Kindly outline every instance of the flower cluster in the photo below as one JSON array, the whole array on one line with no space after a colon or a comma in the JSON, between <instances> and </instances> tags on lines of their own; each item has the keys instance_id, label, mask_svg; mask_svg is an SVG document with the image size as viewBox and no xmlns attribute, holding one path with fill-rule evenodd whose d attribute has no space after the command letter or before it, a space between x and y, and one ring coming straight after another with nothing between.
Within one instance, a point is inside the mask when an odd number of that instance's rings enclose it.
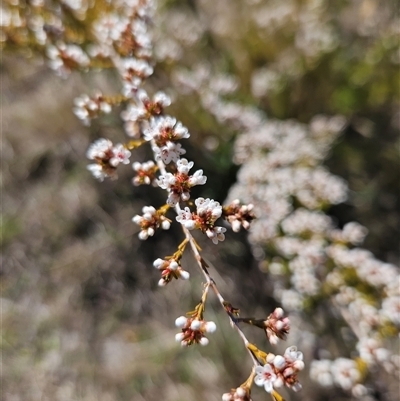
<instances>
[{"instance_id":1,"label":"flower cluster","mask_svg":"<svg viewBox=\"0 0 400 401\"><path fill-rule=\"evenodd\" d=\"M194 163L190 162L186 159L181 159L176 162L177 171L174 175L168 172L160 176L157 182L160 187L170 192L167 200L167 204L174 207L180 200L185 201L190 200L190 188L197 185L203 185L206 183L207 177L203 175L203 170L199 170L190 176L188 174L189 170L193 167Z\"/></svg>"},{"instance_id":2,"label":"flower cluster","mask_svg":"<svg viewBox=\"0 0 400 401\"><path fill-rule=\"evenodd\" d=\"M101 181L103 181L105 177L117 178L116 171L119 164L129 164L129 157L131 156L131 152L125 148L122 144L113 145L112 141L102 138L97 140L92 144L90 146L87 151L87 155L88 159L96 161L96 163L88 165L88 170L92 173L94 177Z\"/></svg>"},{"instance_id":3,"label":"flower cluster","mask_svg":"<svg viewBox=\"0 0 400 401\"><path fill-rule=\"evenodd\" d=\"M162 272L162 276L158 284L160 286L164 286L170 282L173 278L177 279L180 278L184 280L189 279L190 275L187 271L183 270L180 264L180 261L172 258L168 259L163 259L159 258L154 261L153 266Z\"/></svg>"},{"instance_id":4,"label":"flower cluster","mask_svg":"<svg viewBox=\"0 0 400 401\"><path fill-rule=\"evenodd\" d=\"M290 322L288 317L284 317L284 312L282 308L276 308L268 317L264 322L265 329L268 339L271 344L278 344L279 339L286 340L288 334L290 329Z\"/></svg>"},{"instance_id":5,"label":"flower cluster","mask_svg":"<svg viewBox=\"0 0 400 401\"><path fill-rule=\"evenodd\" d=\"M133 178L132 182L134 186L147 185L151 184L155 187L157 185L156 178L155 179L158 168L152 160L142 163L138 162L134 162L132 165L133 170L136 172L136 176Z\"/></svg>"},{"instance_id":6,"label":"flower cluster","mask_svg":"<svg viewBox=\"0 0 400 401\"><path fill-rule=\"evenodd\" d=\"M156 230L161 227L164 230L168 230L170 227L170 220L165 217L165 207L157 210L152 206L146 206L142 208L143 216L135 215L132 219L132 221L140 226L141 230L138 237L142 240L145 240L149 237L153 236Z\"/></svg>"},{"instance_id":7,"label":"flower cluster","mask_svg":"<svg viewBox=\"0 0 400 401\"><path fill-rule=\"evenodd\" d=\"M164 92L157 92L153 97L153 101L144 89L139 89L136 94L137 98L137 103L129 103L127 109L120 114L125 123L125 130L128 136L133 137L140 137L140 124L145 122L152 116L158 116L162 114L165 108L171 104L171 100Z\"/></svg>"},{"instance_id":8,"label":"flower cluster","mask_svg":"<svg viewBox=\"0 0 400 401\"><path fill-rule=\"evenodd\" d=\"M272 392L274 388L279 388L285 385L295 391L300 391L301 386L297 379L297 373L304 369L303 354L297 350L295 346L287 348L283 356L280 355L268 354L265 365L256 367L255 370L256 376L254 380L255 384L259 386L264 386L265 390L270 393Z\"/></svg>"},{"instance_id":9,"label":"flower cluster","mask_svg":"<svg viewBox=\"0 0 400 401\"><path fill-rule=\"evenodd\" d=\"M254 205L252 204L245 205L241 204L239 200L236 199L231 202L231 204L223 207L223 215L226 220L230 223L233 231L237 233L240 229L242 227L247 230L249 229L251 221L255 219L255 216L253 212Z\"/></svg>"},{"instance_id":10,"label":"flower cluster","mask_svg":"<svg viewBox=\"0 0 400 401\"><path fill-rule=\"evenodd\" d=\"M216 226L215 225L216 220L222 215L222 207L218 202L211 199L198 198L195 202L197 208L197 212L191 212L187 206L184 210L180 210L176 220L185 226L188 230L199 229L209 237L215 245L220 241L224 241L226 229L224 227Z\"/></svg>"},{"instance_id":11,"label":"flower cluster","mask_svg":"<svg viewBox=\"0 0 400 401\"><path fill-rule=\"evenodd\" d=\"M235 389L232 389L230 393L224 393L222 397L222 401L252 401L250 397L250 394L248 389L241 386Z\"/></svg>"},{"instance_id":12,"label":"flower cluster","mask_svg":"<svg viewBox=\"0 0 400 401\"><path fill-rule=\"evenodd\" d=\"M175 323L176 327L181 328L181 332L175 336L176 341L181 343L182 346L188 346L197 343L204 346L208 345L209 341L207 337L205 337L205 333L212 333L216 331L216 324L211 321L200 320L196 318L186 318L185 316L181 316L176 319Z\"/></svg>"},{"instance_id":13,"label":"flower cluster","mask_svg":"<svg viewBox=\"0 0 400 401\"><path fill-rule=\"evenodd\" d=\"M112 108L109 101L100 93L93 97L91 99L88 95L84 94L80 97L76 98L74 102L76 107L73 110L74 114L81 120L84 125L90 125L91 119L95 118L101 113L105 113L107 114L111 112Z\"/></svg>"}]
</instances>

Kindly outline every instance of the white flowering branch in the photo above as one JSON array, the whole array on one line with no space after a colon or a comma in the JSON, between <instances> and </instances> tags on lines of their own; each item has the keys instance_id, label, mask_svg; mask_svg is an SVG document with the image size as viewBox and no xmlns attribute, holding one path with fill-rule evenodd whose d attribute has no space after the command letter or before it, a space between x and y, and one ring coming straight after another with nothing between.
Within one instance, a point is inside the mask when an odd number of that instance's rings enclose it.
<instances>
[{"instance_id":1,"label":"white flowering branch","mask_svg":"<svg viewBox=\"0 0 400 401\"><path fill-rule=\"evenodd\" d=\"M39 2L31 11L31 15L40 17L35 20L27 14L26 21L13 32L6 30L10 38L23 37L33 38L46 56L50 67L66 79L72 70L88 71L92 68L112 68L121 80L122 88L116 96L106 96L99 92L91 97L85 94L75 99L74 112L84 125L90 125L92 119L112 112L116 105L126 107L121 115L126 133L131 138L125 143L114 143L108 139L99 138L88 147L87 156L92 162L87 168L99 182L107 178L116 179L119 166L130 164L133 150L145 144L150 144L154 159L144 163L134 162L132 166L136 174L132 181L134 185L155 185L168 192L166 204L157 209L153 206L145 206L142 210L143 214L134 216L132 221L140 226L139 239L145 240L153 236L158 229L168 230L172 222L166 215L170 208L174 208L177 222L181 225L185 238L172 255L156 259L153 264L161 273L160 286L165 286L174 279L189 280L190 274L181 267L181 259L188 243L206 281L200 303L186 316L177 317L175 324L182 330L175 337L184 346L195 344L207 345L209 341L205 334L216 331L215 322L204 320L205 306L210 287L229 318L231 326L239 335L253 362L253 367L248 378L241 386L222 396L224 401L250 401L252 384L262 386L276 400L283 400L276 390L285 385L297 392L301 387L296 374L304 368L303 354L290 346L282 356L264 352L251 343L240 328L239 323L249 324L264 330L271 344L286 338L290 325L281 308L277 308L267 319L252 319L239 317L239 311L223 298L214 280L208 272L208 267L192 234L191 230L199 230L216 245L225 240L226 227L216 225L217 219L224 218L236 233L241 227L248 229L254 217L252 204L243 205L238 199L223 208L219 202L212 199L199 198L192 200L190 193L194 186L206 184L207 178L200 169L190 175L194 163L182 157L186 152L179 141L190 137L189 130L173 117L164 114L164 109L172 103L168 96L159 91L151 98L143 88L144 82L153 74L152 43L149 27L155 5L152 0L120 1L108 2L108 6L101 9L101 2L95 2L90 9L79 9L79 5L61 2L60 10L52 12ZM64 24L68 27L76 25L79 29L76 33L72 29L64 29ZM25 26L30 32L22 32ZM87 26L81 22L90 21ZM196 210L192 210L193 200Z\"/></svg>"}]
</instances>

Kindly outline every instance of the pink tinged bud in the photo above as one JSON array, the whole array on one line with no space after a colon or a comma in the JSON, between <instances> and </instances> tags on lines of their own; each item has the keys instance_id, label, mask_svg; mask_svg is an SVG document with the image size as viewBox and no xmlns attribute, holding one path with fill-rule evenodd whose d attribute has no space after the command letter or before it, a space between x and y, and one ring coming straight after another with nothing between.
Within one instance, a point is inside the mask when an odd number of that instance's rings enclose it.
<instances>
[{"instance_id":1,"label":"pink tinged bud","mask_svg":"<svg viewBox=\"0 0 400 401\"><path fill-rule=\"evenodd\" d=\"M144 206L142 210L143 213L148 213L152 215L154 215L156 213L156 209L154 207L150 206Z\"/></svg>"},{"instance_id":2,"label":"pink tinged bud","mask_svg":"<svg viewBox=\"0 0 400 401\"><path fill-rule=\"evenodd\" d=\"M196 319L192 321L190 328L193 330L199 330L201 326L201 322L198 320Z\"/></svg>"},{"instance_id":3,"label":"pink tinged bud","mask_svg":"<svg viewBox=\"0 0 400 401\"><path fill-rule=\"evenodd\" d=\"M137 215L133 217L132 220L135 223L139 225L140 225L141 221L142 221L142 217L138 215Z\"/></svg>"},{"instance_id":4,"label":"pink tinged bud","mask_svg":"<svg viewBox=\"0 0 400 401\"><path fill-rule=\"evenodd\" d=\"M268 334L268 338L270 343L273 345L274 345L278 344L279 340L279 338L274 334Z\"/></svg>"},{"instance_id":5,"label":"pink tinged bud","mask_svg":"<svg viewBox=\"0 0 400 401\"><path fill-rule=\"evenodd\" d=\"M243 228L247 230L249 229L250 225L250 223L249 222L244 220L242 223Z\"/></svg>"},{"instance_id":6,"label":"pink tinged bud","mask_svg":"<svg viewBox=\"0 0 400 401\"><path fill-rule=\"evenodd\" d=\"M288 367L288 368L284 370L283 375L286 378L292 376L295 372L295 371L292 367Z\"/></svg>"},{"instance_id":7,"label":"pink tinged bud","mask_svg":"<svg viewBox=\"0 0 400 401\"><path fill-rule=\"evenodd\" d=\"M284 312L282 308L276 308L273 313L276 318L279 319L283 318L284 314Z\"/></svg>"},{"instance_id":8,"label":"pink tinged bud","mask_svg":"<svg viewBox=\"0 0 400 401\"><path fill-rule=\"evenodd\" d=\"M273 362L273 366L274 365L276 369L281 370L285 367L286 363L285 359L280 355L278 355L274 358Z\"/></svg>"},{"instance_id":9,"label":"pink tinged bud","mask_svg":"<svg viewBox=\"0 0 400 401\"><path fill-rule=\"evenodd\" d=\"M284 328L284 324L283 322L279 320L279 321L276 322L275 327L278 331L280 331Z\"/></svg>"},{"instance_id":10,"label":"pink tinged bud","mask_svg":"<svg viewBox=\"0 0 400 401\"><path fill-rule=\"evenodd\" d=\"M190 199L190 193L188 192L183 192L181 195L181 199L184 201L186 201Z\"/></svg>"},{"instance_id":11,"label":"pink tinged bud","mask_svg":"<svg viewBox=\"0 0 400 401\"><path fill-rule=\"evenodd\" d=\"M173 207L174 206L179 202L179 198L180 198L179 194L172 192L171 192L168 197L167 202L168 205Z\"/></svg>"},{"instance_id":12,"label":"pink tinged bud","mask_svg":"<svg viewBox=\"0 0 400 401\"><path fill-rule=\"evenodd\" d=\"M164 260L160 258L156 259L153 263L153 266L158 269L161 269L164 263Z\"/></svg>"},{"instance_id":13,"label":"pink tinged bud","mask_svg":"<svg viewBox=\"0 0 400 401\"><path fill-rule=\"evenodd\" d=\"M302 360L298 360L293 363L293 367L298 371L300 371L304 369L305 365L303 361Z\"/></svg>"},{"instance_id":14,"label":"pink tinged bud","mask_svg":"<svg viewBox=\"0 0 400 401\"><path fill-rule=\"evenodd\" d=\"M180 278L184 280L188 280L190 277L190 276L189 272L185 271L186 270L181 270L180 273Z\"/></svg>"},{"instance_id":15,"label":"pink tinged bud","mask_svg":"<svg viewBox=\"0 0 400 401\"><path fill-rule=\"evenodd\" d=\"M236 220L235 220L231 223L232 229L235 232L239 232L241 227L241 225L240 221Z\"/></svg>"},{"instance_id":16,"label":"pink tinged bud","mask_svg":"<svg viewBox=\"0 0 400 401\"><path fill-rule=\"evenodd\" d=\"M241 397L242 399L245 395L246 397L246 390L241 387L240 387L236 389L236 392L237 396Z\"/></svg>"},{"instance_id":17,"label":"pink tinged bud","mask_svg":"<svg viewBox=\"0 0 400 401\"><path fill-rule=\"evenodd\" d=\"M146 240L148 237L149 236L147 231L142 231L138 234L138 238L141 240Z\"/></svg>"},{"instance_id":18,"label":"pink tinged bud","mask_svg":"<svg viewBox=\"0 0 400 401\"><path fill-rule=\"evenodd\" d=\"M112 108L111 107L108 103L101 103L100 108L102 112L107 113L107 114L111 112Z\"/></svg>"},{"instance_id":19,"label":"pink tinged bud","mask_svg":"<svg viewBox=\"0 0 400 401\"><path fill-rule=\"evenodd\" d=\"M212 333L216 331L217 327L215 323L211 321L210 321L205 324L205 331L209 333Z\"/></svg>"},{"instance_id":20,"label":"pink tinged bud","mask_svg":"<svg viewBox=\"0 0 400 401\"><path fill-rule=\"evenodd\" d=\"M281 377L277 377L277 378L274 382L274 384L273 384L275 388L279 388L283 386L284 382L282 378Z\"/></svg>"},{"instance_id":21,"label":"pink tinged bud","mask_svg":"<svg viewBox=\"0 0 400 401\"><path fill-rule=\"evenodd\" d=\"M169 267L170 269L175 271L179 266L178 263L174 260L172 260L169 265Z\"/></svg>"},{"instance_id":22,"label":"pink tinged bud","mask_svg":"<svg viewBox=\"0 0 400 401\"><path fill-rule=\"evenodd\" d=\"M163 287L166 286L167 283L163 278L158 281L158 285L159 287Z\"/></svg>"},{"instance_id":23,"label":"pink tinged bud","mask_svg":"<svg viewBox=\"0 0 400 401\"><path fill-rule=\"evenodd\" d=\"M232 397L230 393L225 393L224 395L223 393L222 400L223 401L232 401Z\"/></svg>"},{"instance_id":24,"label":"pink tinged bud","mask_svg":"<svg viewBox=\"0 0 400 401\"><path fill-rule=\"evenodd\" d=\"M209 340L205 337L202 337L199 342L201 344L199 345L205 346L209 344Z\"/></svg>"},{"instance_id":25,"label":"pink tinged bud","mask_svg":"<svg viewBox=\"0 0 400 401\"><path fill-rule=\"evenodd\" d=\"M166 220L164 220L161 224L161 228L164 230L168 230L170 227L170 222Z\"/></svg>"},{"instance_id":26,"label":"pink tinged bud","mask_svg":"<svg viewBox=\"0 0 400 401\"><path fill-rule=\"evenodd\" d=\"M275 356L275 354L271 353L269 353L266 358L266 362L269 363L273 363Z\"/></svg>"},{"instance_id":27,"label":"pink tinged bud","mask_svg":"<svg viewBox=\"0 0 400 401\"><path fill-rule=\"evenodd\" d=\"M187 320L188 320L185 316L182 316L178 317L175 321L175 326L181 328L182 328L187 324Z\"/></svg>"},{"instance_id":28,"label":"pink tinged bud","mask_svg":"<svg viewBox=\"0 0 400 401\"><path fill-rule=\"evenodd\" d=\"M143 219L145 219L145 220L150 222L153 218L153 215L149 213L144 213L143 215Z\"/></svg>"},{"instance_id":29,"label":"pink tinged bud","mask_svg":"<svg viewBox=\"0 0 400 401\"><path fill-rule=\"evenodd\" d=\"M148 236L153 236L155 232L155 230L151 227L150 226L147 230L148 234Z\"/></svg>"},{"instance_id":30,"label":"pink tinged bud","mask_svg":"<svg viewBox=\"0 0 400 401\"><path fill-rule=\"evenodd\" d=\"M175 335L175 338L176 342L182 342L182 339L183 341L185 335L183 334L185 333L179 333Z\"/></svg>"},{"instance_id":31,"label":"pink tinged bud","mask_svg":"<svg viewBox=\"0 0 400 401\"><path fill-rule=\"evenodd\" d=\"M188 220L190 221L184 221L183 224L188 230L193 230L195 227L195 222L192 220Z\"/></svg>"}]
</instances>

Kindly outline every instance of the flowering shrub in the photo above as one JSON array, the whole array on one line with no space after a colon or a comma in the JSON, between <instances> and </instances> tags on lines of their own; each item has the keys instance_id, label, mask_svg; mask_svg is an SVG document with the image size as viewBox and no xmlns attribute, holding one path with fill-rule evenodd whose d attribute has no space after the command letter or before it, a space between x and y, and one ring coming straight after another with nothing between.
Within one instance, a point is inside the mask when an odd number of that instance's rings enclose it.
<instances>
[{"instance_id":1,"label":"flowering shrub","mask_svg":"<svg viewBox=\"0 0 400 401\"><path fill-rule=\"evenodd\" d=\"M190 248L205 282L201 289L201 301L187 314L176 319L175 324L181 331L174 337L182 346L208 345L217 325L206 316L205 309L210 289L214 292L232 327L238 334L253 364L249 377L244 383L221 396L224 401L251 400L252 383L264 388L276 400L284 400L278 392L284 386L296 392L301 389L297 374L305 368L303 353L294 346L288 347L281 355L263 351L248 340L242 328L245 324L263 329L272 346L285 339L301 315L305 334L294 333L297 342L330 330L325 316L337 320L337 327L350 328L352 333L346 337L336 334L338 345L332 345L330 338L319 338L306 348L308 355L315 355L310 364L310 377L324 387L336 386L360 398L374 395L373 375L377 368L394 375L398 372L399 358L393 351L400 321L398 270L395 266L378 261L367 251L358 248L368 231L353 221L338 230L333 219L324 213L329 206L343 202L347 195L347 186L344 180L333 175L322 165L333 143L350 122L342 115L331 117L316 115L308 125L292 120L268 120L260 109L228 100L238 87L236 78L226 75L213 75L211 67L203 65L190 71L176 71L171 76L184 95L197 93L203 108L219 122L240 132L235 144L234 161L242 166L225 206L211 198L193 197L191 188L208 184L202 169L191 171L195 164L184 157L186 140L192 139L188 128L164 110L174 103L166 93L156 92L151 97L145 89L146 81L154 73L155 61L179 60L182 49L179 44L157 36L154 50L150 31L155 5L148 0L89 3L62 1L53 8L41 1L22 4L11 2L3 11L1 42L6 46L30 49L33 45L47 58L49 67L65 79L75 70L111 69L119 81L119 92L108 97L99 92L93 96L82 95L75 100L74 114L87 126L103 114L120 113L128 140L116 144L105 138L96 139L87 149L88 169L96 180L116 179L123 166L133 162L133 186L151 185L166 190L164 205L143 207L142 214L133 217L133 222L140 227L139 238L145 240L177 223L182 227L183 239L171 256L158 255L153 265L161 274L159 287L174 286L173 279L188 280L194 272L185 265L183 259L186 249ZM306 75L307 70L339 46L321 1L312 8L304 7L297 18L295 2L264 6L253 1L248 3L250 17L269 34L276 34L296 18L296 53L281 52L273 66L254 71L251 77L251 89L254 96L261 99L268 92L273 100L283 92L282 83ZM193 233L199 231L219 247L224 240L227 231L222 219L236 232L250 228L249 242L261 269L270 275L271 293L284 308L292 312L290 320L281 308L275 308L266 319L246 318L221 293ZM201 25L194 19L187 25L165 13L161 24L177 26L176 35L190 47L204 33ZM150 147L152 159L141 163L135 159L135 150L146 146ZM389 26L386 34L387 46L392 53L393 27ZM372 35L365 25L360 35ZM227 26L222 24L218 29L223 33ZM370 51L374 60L375 48Z\"/></svg>"}]
</instances>

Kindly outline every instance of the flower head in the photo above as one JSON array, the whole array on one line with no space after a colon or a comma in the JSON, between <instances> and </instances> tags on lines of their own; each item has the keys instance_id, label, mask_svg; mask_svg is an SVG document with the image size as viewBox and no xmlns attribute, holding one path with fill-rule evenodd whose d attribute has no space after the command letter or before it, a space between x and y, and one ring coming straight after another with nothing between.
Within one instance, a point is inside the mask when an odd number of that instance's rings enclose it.
<instances>
[{"instance_id":1,"label":"flower head","mask_svg":"<svg viewBox=\"0 0 400 401\"><path fill-rule=\"evenodd\" d=\"M91 171L95 178L103 181L105 177L117 178L116 169L119 164L128 164L131 152L125 148L121 143L114 146L112 142L108 139L100 138L90 145L86 154L88 159L96 161L96 164L92 164L87 167L89 171Z\"/></svg>"},{"instance_id":2,"label":"flower head","mask_svg":"<svg viewBox=\"0 0 400 401\"><path fill-rule=\"evenodd\" d=\"M244 387L240 386L240 387L231 390L231 392L223 394L222 399L222 401L252 401L250 395L250 390Z\"/></svg>"},{"instance_id":3,"label":"flower head","mask_svg":"<svg viewBox=\"0 0 400 401\"><path fill-rule=\"evenodd\" d=\"M223 241L225 237L226 228L215 226L215 222L222 215L222 208L219 203L211 199L198 198L194 201L197 207L197 213L192 213L188 207L182 210L180 210L176 220L185 226L188 230L199 229L204 233L212 240L214 244L218 244L218 241Z\"/></svg>"},{"instance_id":4,"label":"flower head","mask_svg":"<svg viewBox=\"0 0 400 401\"><path fill-rule=\"evenodd\" d=\"M170 220L166 218L164 214L166 212L162 209L158 210L151 206L146 206L142 208L143 216L137 215L132 218L132 221L140 226L141 230L138 236L142 240L146 240L149 236L153 236L156 229L160 227L165 230L168 230L170 227Z\"/></svg>"},{"instance_id":5,"label":"flower head","mask_svg":"<svg viewBox=\"0 0 400 401\"><path fill-rule=\"evenodd\" d=\"M194 175L190 176L188 174L194 163L190 162L186 159L181 159L177 161L177 172L173 174L167 172L160 176L157 182L160 187L169 191L169 196L166 203L171 206L175 206L180 200L185 201L189 200L190 196L190 188L196 185L204 185L208 177L203 176L203 171L201 170L196 171Z\"/></svg>"},{"instance_id":6,"label":"flower head","mask_svg":"<svg viewBox=\"0 0 400 401\"><path fill-rule=\"evenodd\" d=\"M230 205L223 207L223 212L224 218L231 224L233 232L238 232L242 226L246 231L250 226L251 221L256 218L253 212L254 204L242 205L240 204L239 200L235 199Z\"/></svg>"},{"instance_id":7,"label":"flower head","mask_svg":"<svg viewBox=\"0 0 400 401\"><path fill-rule=\"evenodd\" d=\"M164 286L169 283L173 278L177 279L179 278L185 280L189 279L190 275L187 271L183 270L180 264L180 262L172 258L168 259L161 259L159 258L154 261L153 266L158 270L162 271L162 277L157 285Z\"/></svg>"},{"instance_id":8,"label":"flower head","mask_svg":"<svg viewBox=\"0 0 400 401\"><path fill-rule=\"evenodd\" d=\"M196 316L189 318L184 317L186 316L182 316L177 318L175 322L176 326L182 329L180 333L175 336L176 341L180 342L182 346L188 346L197 343L204 346L209 344L209 340L205 337L205 333L212 333L216 331L216 324L211 321L199 320Z\"/></svg>"},{"instance_id":9,"label":"flower head","mask_svg":"<svg viewBox=\"0 0 400 401\"><path fill-rule=\"evenodd\" d=\"M144 163L135 162L132 166L137 173L135 177L134 177L132 181L135 186L143 185L156 184L155 178L155 174L158 169L154 162L150 160Z\"/></svg>"},{"instance_id":10,"label":"flower head","mask_svg":"<svg viewBox=\"0 0 400 401\"><path fill-rule=\"evenodd\" d=\"M268 317L264 322L265 330L270 343L274 345L278 343L279 339L285 340L289 332L290 326L290 322L288 317L284 317L284 312L282 308L276 308Z\"/></svg>"},{"instance_id":11,"label":"flower head","mask_svg":"<svg viewBox=\"0 0 400 401\"><path fill-rule=\"evenodd\" d=\"M84 94L74 100L75 106L73 110L74 114L84 123L82 124L89 126L92 119L97 117L101 113L111 113L111 105L104 97L100 92L93 97L91 99L88 95Z\"/></svg>"},{"instance_id":12,"label":"flower head","mask_svg":"<svg viewBox=\"0 0 400 401\"><path fill-rule=\"evenodd\" d=\"M255 384L258 386L264 386L266 392L272 393L273 389L273 385L277 378L275 371L272 365L268 363L263 366L257 366L255 369L256 376L254 380Z\"/></svg>"},{"instance_id":13,"label":"flower head","mask_svg":"<svg viewBox=\"0 0 400 401\"><path fill-rule=\"evenodd\" d=\"M182 125L183 124L179 122L174 118L169 116L153 118L151 119L149 128L144 132L144 137L147 141L154 140L159 147L165 146L168 142L172 142L177 141L181 139L185 139L190 137L190 135L187 128Z\"/></svg>"}]
</instances>

